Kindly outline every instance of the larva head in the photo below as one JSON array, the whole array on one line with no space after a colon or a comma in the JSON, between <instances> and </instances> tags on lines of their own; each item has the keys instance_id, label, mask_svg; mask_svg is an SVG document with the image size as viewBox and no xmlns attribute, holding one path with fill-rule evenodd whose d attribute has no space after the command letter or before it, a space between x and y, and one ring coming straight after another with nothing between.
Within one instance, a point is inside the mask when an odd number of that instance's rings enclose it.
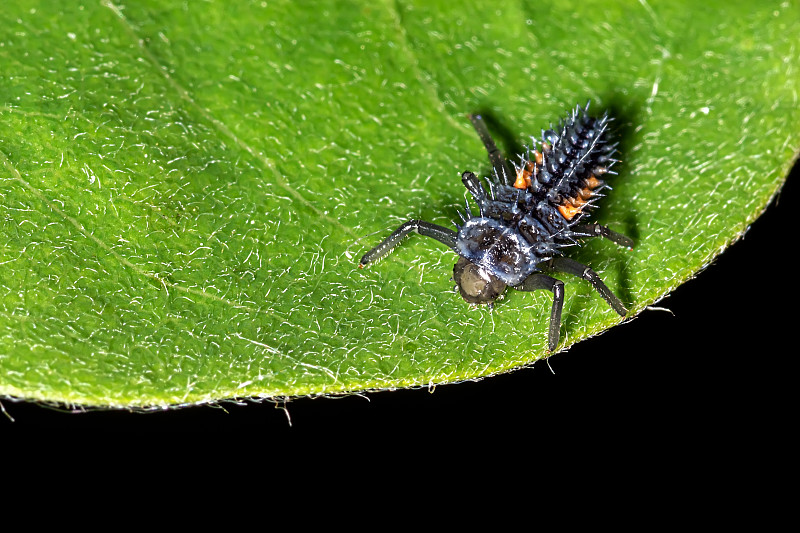
<instances>
[{"instance_id":1,"label":"larva head","mask_svg":"<svg viewBox=\"0 0 800 533\"><path fill-rule=\"evenodd\" d=\"M456 283L460 293L466 302L474 304L490 304L496 300L505 290L507 285L495 276L489 271L463 257L460 257L454 268L454 273L453 278Z\"/></svg>"}]
</instances>

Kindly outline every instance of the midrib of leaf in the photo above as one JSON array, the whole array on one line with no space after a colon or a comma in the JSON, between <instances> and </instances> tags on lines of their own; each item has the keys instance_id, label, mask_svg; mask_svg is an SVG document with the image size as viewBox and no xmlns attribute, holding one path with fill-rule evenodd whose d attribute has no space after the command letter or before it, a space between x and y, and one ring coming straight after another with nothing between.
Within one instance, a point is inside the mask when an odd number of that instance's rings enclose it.
<instances>
[{"instance_id":1,"label":"midrib of leaf","mask_svg":"<svg viewBox=\"0 0 800 533\"><path fill-rule=\"evenodd\" d=\"M211 115L208 110L197 104L188 91L177 83L164 66L160 64L147 47L143 45L143 40L136 33L134 28L119 8L112 1L104 0L103 4L114 12L127 34L131 36L132 41L138 44L140 50L152 66L154 71L164 78L176 93L194 110L217 129L219 133L228 138L262 164L274 176L276 183L306 207L312 210L319 217L349 234L354 235L350 228L344 226L336 219L329 217L323 213L319 209L306 199L294 188L286 182L273 161L257 151L249 144L236 135L221 121Z\"/></svg>"},{"instance_id":2,"label":"midrib of leaf","mask_svg":"<svg viewBox=\"0 0 800 533\"><path fill-rule=\"evenodd\" d=\"M400 37L401 43L401 49L407 58L407 62L412 70L414 78L420 86L424 87L432 106L441 115L442 119L448 121L454 129L471 133L471 126L464 121L457 121L446 109L445 104L435 86L431 83L431 79L424 76L422 71L419 67L420 62L414 48L411 44L403 22L401 12L397 4L397 0L382 0L393 21L396 33ZM470 110L463 114L466 116L475 110Z\"/></svg>"}]
</instances>

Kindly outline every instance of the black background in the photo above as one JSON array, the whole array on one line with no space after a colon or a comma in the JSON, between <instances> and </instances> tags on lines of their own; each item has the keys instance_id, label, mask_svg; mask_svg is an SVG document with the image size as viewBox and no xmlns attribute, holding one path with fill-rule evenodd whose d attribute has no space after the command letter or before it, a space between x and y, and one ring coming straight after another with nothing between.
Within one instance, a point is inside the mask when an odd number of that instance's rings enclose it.
<instances>
[{"instance_id":1,"label":"black background","mask_svg":"<svg viewBox=\"0 0 800 533\"><path fill-rule=\"evenodd\" d=\"M725 435L724 441L733 442L743 438L780 439L779 433L795 421L791 392L795 378L794 372L797 294L795 246L799 238L789 215L797 201L800 165L796 165L780 195L741 240L720 256L711 266L656 305L672 311L647 311L628 323L578 345L530 368L478 381L437 387L433 393L426 389L383 392L338 398L296 399L287 404L291 425L285 411L268 402L227 403L154 412L96 411L77 413L26 402L1 400L7 416L0 412L0 424L4 431L29 427L133 431L166 430L195 430L216 431L248 427L273 436L301 436L364 435L382 431L413 434L424 440L449 431L518 432L523 435L534 429L541 438L583 439L602 434L625 434L629 443L660 440L695 446L705 437Z\"/></svg>"}]
</instances>

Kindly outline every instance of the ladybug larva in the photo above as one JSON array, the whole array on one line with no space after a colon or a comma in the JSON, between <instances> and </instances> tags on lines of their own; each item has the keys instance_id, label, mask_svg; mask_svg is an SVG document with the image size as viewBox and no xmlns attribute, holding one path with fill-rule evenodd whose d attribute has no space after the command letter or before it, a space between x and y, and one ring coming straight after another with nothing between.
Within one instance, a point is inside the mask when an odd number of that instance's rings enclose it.
<instances>
[{"instance_id":1,"label":"ladybug larva","mask_svg":"<svg viewBox=\"0 0 800 533\"><path fill-rule=\"evenodd\" d=\"M578 106L555 128L543 131L539 140L533 138L534 145L519 156L519 162L506 161L493 140L481 116L471 114L470 119L487 151L494 172L483 182L471 171L462 172L462 181L477 205L479 214L474 215L467 200L463 213L459 211L461 224L455 223L457 231L420 220L409 220L361 258L359 268L386 256L408 234L414 232L434 239L450 247L459 257L453 272L453 278L462 297L467 303L492 305L509 287L522 291L550 290L554 297L548 334L548 349L553 352L558 344L564 293L564 283L546 273L567 273L586 279L619 315L625 317L627 309L591 268L563 255L563 248L578 244L582 238L603 237L628 248L634 246L631 239L604 226L586 221L590 211L607 187L603 177L614 172L616 145L608 143L608 126L611 119L607 113L598 118L588 115L588 104L582 108Z\"/></svg>"}]
</instances>

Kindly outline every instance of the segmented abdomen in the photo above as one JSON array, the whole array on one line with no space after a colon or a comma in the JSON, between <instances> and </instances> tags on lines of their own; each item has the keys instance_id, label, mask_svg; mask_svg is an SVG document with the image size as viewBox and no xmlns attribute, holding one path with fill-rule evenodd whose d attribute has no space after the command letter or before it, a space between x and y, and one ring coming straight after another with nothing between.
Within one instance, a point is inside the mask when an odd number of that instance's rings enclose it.
<instances>
[{"instance_id":1,"label":"segmented abdomen","mask_svg":"<svg viewBox=\"0 0 800 533\"><path fill-rule=\"evenodd\" d=\"M530 148L521 157L520 164L516 165L516 179L514 187L528 191L549 203L570 223L578 220L600 195L600 191L607 186L600 177L609 172L612 165L618 161L612 157L617 146L607 144L606 133L610 119L606 113L600 118L588 116L588 105L584 108L576 107L567 118L561 121L557 128L543 131L539 142L534 138L534 147ZM536 148L536 143L541 147L541 151Z\"/></svg>"}]
</instances>

